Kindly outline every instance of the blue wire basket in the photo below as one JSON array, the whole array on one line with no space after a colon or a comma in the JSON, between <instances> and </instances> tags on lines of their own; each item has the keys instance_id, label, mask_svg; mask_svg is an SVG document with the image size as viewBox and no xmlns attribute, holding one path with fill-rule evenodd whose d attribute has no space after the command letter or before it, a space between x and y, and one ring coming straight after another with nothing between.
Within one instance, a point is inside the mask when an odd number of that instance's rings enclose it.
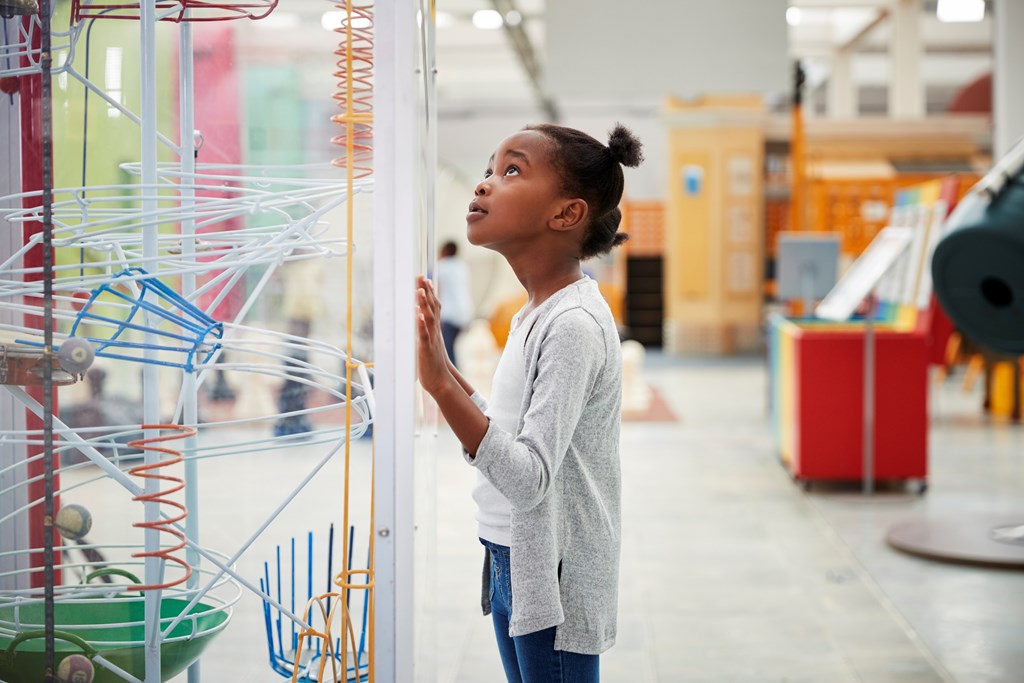
<instances>
[{"instance_id":1,"label":"blue wire basket","mask_svg":"<svg viewBox=\"0 0 1024 683\"><path fill-rule=\"evenodd\" d=\"M264 575L260 580L260 588L293 613L301 616L299 611L313 598L336 590L332 582L332 572L334 529L332 524L329 533L324 575L315 572L313 533L307 533L305 558L298 557L295 538L291 538L289 550L283 554L281 545L277 545L273 567L269 561L264 563ZM301 662L295 662L301 627L269 602L263 601L264 622L270 663L273 670L284 678L292 678L297 664L299 669L296 681L317 683L322 657L334 657L336 666L326 663L325 676L334 676L333 672L340 669L341 651L345 644L341 637L335 638L332 653L319 638L307 638L304 644ZM356 654L349 652L346 675L340 680L356 683L368 681L367 627L369 602L367 593L363 591L361 623ZM348 570L352 568L354 529L350 527L347 564ZM328 596L325 610L330 613L332 599ZM323 586L326 590L314 592L314 585ZM353 590L349 590L347 599L350 603Z\"/></svg>"},{"instance_id":2,"label":"blue wire basket","mask_svg":"<svg viewBox=\"0 0 1024 683\"><path fill-rule=\"evenodd\" d=\"M91 291L90 297L76 317L70 333L74 337L83 323L92 322L115 326L114 334L108 338L82 337L94 344L96 356L176 367L192 372L198 364L205 364L221 346L218 340L223 337L223 324L212 318L156 277L141 268L131 268L120 273L110 282L104 284ZM115 303L128 304L127 315L122 319L113 318L96 311L102 304L111 300ZM149 344L132 338L132 332L154 334L160 339L158 344ZM148 349L162 352L159 359L147 359L143 352ZM147 313L155 316L158 322L156 327L146 324ZM134 282L135 288L126 294L124 285ZM177 330L161 329L173 326Z\"/></svg>"}]
</instances>

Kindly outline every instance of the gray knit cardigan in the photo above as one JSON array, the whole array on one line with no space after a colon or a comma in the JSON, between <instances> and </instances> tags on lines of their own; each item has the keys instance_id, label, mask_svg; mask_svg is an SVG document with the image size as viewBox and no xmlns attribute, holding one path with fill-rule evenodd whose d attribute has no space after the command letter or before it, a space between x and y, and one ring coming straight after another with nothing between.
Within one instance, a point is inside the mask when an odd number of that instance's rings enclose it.
<instances>
[{"instance_id":1,"label":"gray knit cardigan","mask_svg":"<svg viewBox=\"0 0 1024 683\"><path fill-rule=\"evenodd\" d=\"M491 423L474 457L465 456L511 502L511 575L513 598L510 636L518 636L556 626L555 649L587 654L600 654L615 643L620 545L620 473L619 450L621 395L621 347L612 316L594 281L586 277L560 290L541 305L525 346L526 382L517 433L512 435ZM485 559L483 606L485 616L490 612L487 563ZM473 398L483 411L486 402L476 393Z\"/></svg>"}]
</instances>

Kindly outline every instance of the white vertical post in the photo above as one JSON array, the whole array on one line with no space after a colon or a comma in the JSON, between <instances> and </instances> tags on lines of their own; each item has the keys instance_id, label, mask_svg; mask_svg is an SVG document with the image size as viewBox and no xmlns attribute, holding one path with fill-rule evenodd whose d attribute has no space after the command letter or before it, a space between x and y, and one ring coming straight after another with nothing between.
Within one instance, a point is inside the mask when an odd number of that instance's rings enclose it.
<instances>
[{"instance_id":1,"label":"white vertical post","mask_svg":"<svg viewBox=\"0 0 1024 683\"><path fill-rule=\"evenodd\" d=\"M195 177L196 163L194 103L194 61L192 22L184 21L179 26L179 83L180 159L182 174L180 193L184 218L180 225L182 257L186 263L195 261L195 219L189 209L195 205ZM198 487L199 481L198 464L194 456L198 443L198 437L194 435L185 438L182 442L186 458L184 463L185 503L188 513L185 523L186 537L199 544L199 504ZM198 404L196 373L183 371L182 379L183 405L183 422L187 425L198 425ZM198 280L194 271L189 270L182 274L182 296L191 302ZM201 561L200 554L190 545L186 551L186 560L194 570L198 569ZM188 669L188 683L200 683L200 661L198 658ZM199 573L194 572L186 585L193 590L199 586ZM191 11L186 9L186 18Z\"/></svg>"},{"instance_id":2,"label":"white vertical post","mask_svg":"<svg viewBox=\"0 0 1024 683\"><path fill-rule=\"evenodd\" d=\"M28 467L25 463L27 448L22 444L14 444L2 439L0 443L0 507L0 518L6 519L0 526L0 545L5 550L26 550L30 547L28 513L14 511L24 508L28 501L26 480ZM0 149L6 150L0 158L0 196L16 195L22 191L21 172L21 147L20 94L13 95L13 104L3 103L0 107ZM6 554L0 558L0 590L11 591L28 588L29 553L23 552L16 554ZM23 431L26 427L25 410L7 391L0 391L0 424L13 431ZM7 225L0 233L0 261L4 261L23 246L22 231ZM24 315L6 304L15 302L5 297L0 303L0 323L22 326ZM8 21L0 29L6 31L5 41L15 41L18 34L17 22ZM4 209L20 205L20 200L11 200L3 204ZM17 463L22 463L20 467L11 467Z\"/></svg>"},{"instance_id":3,"label":"white vertical post","mask_svg":"<svg viewBox=\"0 0 1024 683\"><path fill-rule=\"evenodd\" d=\"M374 246L374 346L376 413L374 420L375 454L375 561L375 672L378 683L406 683L414 680L413 570L414 518L413 454L415 421L414 399L416 375L414 350L415 328L414 283L419 232L417 202L419 187L416 171L421 140L417 140L415 58L417 28L415 3L408 0L376 3L375 79Z\"/></svg>"},{"instance_id":4,"label":"white vertical post","mask_svg":"<svg viewBox=\"0 0 1024 683\"><path fill-rule=\"evenodd\" d=\"M155 260L157 253L158 225L152 217L158 207L156 199L157 142L156 53L156 13L155 0L140 0L141 157L142 213L149 217L142 227L144 261L148 270L155 275L158 269ZM159 622L161 591L151 590L145 593L145 683L161 683L160 633ZM155 424L160 422L158 366L151 362L157 359L159 353L150 347L158 343L157 335L147 331L144 336L145 343L143 373L143 413L145 424ZM145 584L149 585L162 583L162 568L160 559L150 556L145 559ZM157 552L160 548L159 531L147 528L144 533L144 546L147 553ZM147 523L159 522L159 503L147 502L144 506L144 516ZM159 492L159 480L147 477L145 485L146 495L153 495ZM145 464L152 464L160 460L159 454L148 450L145 454ZM151 314L146 312L146 326L151 329L158 323ZM145 433L147 439L156 433Z\"/></svg>"},{"instance_id":5,"label":"white vertical post","mask_svg":"<svg viewBox=\"0 0 1024 683\"><path fill-rule=\"evenodd\" d=\"M847 49L839 49L833 57L831 72L827 87L827 114L829 118L842 119L849 119L856 118L858 113L856 91L852 73L852 52Z\"/></svg>"},{"instance_id":6,"label":"white vertical post","mask_svg":"<svg viewBox=\"0 0 1024 683\"><path fill-rule=\"evenodd\" d=\"M417 440L415 482L416 497L415 516L415 573L418 580L415 585L415 647L415 683L438 683L437 654L443 644L439 642L437 630L431 626L439 604L436 572L437 522L437 462L438 410L434 406L425 418ZM424 197L421 207L425 253L420 256L426 260L420 267L432 273L437 273L436 206L436 175L433 171L437 168L436 103L436 32L431 10L435 0L417 0L422 13L421 54L417 69L421 106L426 108L420 114L421 147L425 150L426 174L421 179Z\"/></svg>"},{"instance_id":7,"label":"white vertical post","mask_svg":"<svg viewBox=\"0 0 1024 683\"><path fill-rule=\"evenodd\" d=\"M888 94L888 106L890 118L919 118L925 116L925 101L923 83L921 76L922 46L921 36L922 0L896 0L893 6L892 22L893 30L889 48L890 60L890 74Z\"/></svg>"},{"instance_id":8,"label":"white vertical post","mask_svg":"<svg viewBox=\"0 0 1024 683\"><path fill-rule=\"evenodd\" d=\"M1008 153L1015 142L1024 135L1024 90L1019 86L1024 75L1024 41L1020 40L1024 32L1024 4L1018 0L995 0L994 16L994 66L993 99L994 133L993 158L998 159Z\"/></svg>"}]
</instances>

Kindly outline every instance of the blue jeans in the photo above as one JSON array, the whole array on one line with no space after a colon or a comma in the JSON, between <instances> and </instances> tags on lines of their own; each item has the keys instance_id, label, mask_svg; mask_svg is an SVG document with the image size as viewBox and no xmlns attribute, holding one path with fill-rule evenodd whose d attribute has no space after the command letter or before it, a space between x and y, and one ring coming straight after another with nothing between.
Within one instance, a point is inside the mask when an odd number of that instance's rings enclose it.
<instances>
[{"instance_id":1,"label":"blue jeans","mask_svg":"<svg viewBox=\"0 0 1024 683\"><path fill-rule=\"evenodd\" d=\"M441 321L442 338L445 349L451 362L458 367L455 354L455 343L458 336L461 333L462 327L446 321Z\"/></svg>"},{"instance_id":2,"label":"blue jeans","mask_svg":"<svg viewBox=\"0 0 1024 683\"><path fill-rule=\"evenodd\" d=\"M509 637L509 623L512 613L512 592L510 572L510 548L481 539L484 546L488 548L491 558L490 597L493 624L499 651L508 683L599 683L599 656L574 653L554 649L555 627L516 637Z\"/></svg>"}]
</instances>

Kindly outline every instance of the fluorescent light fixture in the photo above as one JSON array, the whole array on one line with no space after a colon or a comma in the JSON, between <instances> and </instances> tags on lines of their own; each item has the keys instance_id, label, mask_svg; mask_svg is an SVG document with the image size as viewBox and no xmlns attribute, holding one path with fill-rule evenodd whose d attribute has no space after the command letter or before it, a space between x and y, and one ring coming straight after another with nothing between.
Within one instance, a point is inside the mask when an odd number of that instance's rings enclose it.
<instances>
[{"instance_id":1,"label":"fluorescent light fixture","mask_svg":"<svg viewBox=\"0 0 1024 683\"><path fill-rule=\"evenodd\" d=\"M516 10L511 10L507 12L504 18L505 23L510 26L518 26L522 21L522 15Z\"/></svg>"},{"instance_id":2,"label":"fluorescent light fixture","mask_svg":"<svg viewBox=\"0 0 1024 683\"><path fill-rule=\"evenodd\" d=\"M798 26L802 20L802 10L798 7L789 7L786 11L786 21L789 26Z\"/></svg>"},{"instance_id":3,"label":"fluorescent light fixture","mask_svg":"<svg viewBox=\"0 0 1024 683\"><path fill-rule=\"evenodd\" d=\"M323 13L321 20L321 24L324 29L332 31L338 30L343 28L343 23L348 15L343 11L332 10ZM366 17L355 15L352 19L351 25L354 30L368 29L372 27L372 21Z\"/></svg>"},{"instance_id":4,"label":"fluorescent light fixture","mask_svg":"<svg viewBox=\"0 0 1024 683\"><path fill-rule=\"evenodd\" d=\"M122 104L122 74L123 52L121 47L107 47L105 55L104 82L104 89L109 98L119 104ZM121 116L121 111L115 106L108 104L107 113L109 118L117 118Z\"/></svg>"},{"instance_id":5,"label":"fluorescent light fixture","mask_svg":"<svg viewBox=\"0 0 1024 683\"><path fill-rule=\"evenodd\" d=\"M472 21L475 27L479 29L491 30L501 28L503 24L503 19L501 14L494 10L477 10L472 17Z\"/></svg>"},{"instance_id":6,"label":"fluorescent light fixture","mask_svg":"<svg viewBox=\"0 0 1024 683\"><path fill-rule=\"evenodd\" d=\"M104 75L104 84L105 90L116 90L118 91L122 89L122 48L118 47L107 47L106 52Z\"/></svg>"},{"instance_id":7,"label":"fluorescent light fixture","mask_svg":"<svg viewBox=\"0 0 1024 683\"><path fill-rule=\"evenodd\" d=\"M946 23L961 22L979 22L984 19L985 9L985 0L938 0L936 13L939 20Z\"/></svg>"}]
</instances>

